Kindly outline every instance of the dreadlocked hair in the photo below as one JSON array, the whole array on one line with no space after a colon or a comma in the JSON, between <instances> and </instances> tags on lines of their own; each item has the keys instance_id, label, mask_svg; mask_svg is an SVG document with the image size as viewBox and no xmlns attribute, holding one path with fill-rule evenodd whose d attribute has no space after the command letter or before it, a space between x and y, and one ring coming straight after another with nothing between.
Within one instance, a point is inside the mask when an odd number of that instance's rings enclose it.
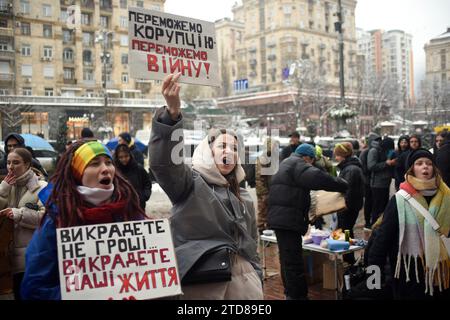
<instances>
[{"instance_id":1,"label":"dreadlocked hair","mask_svg":"<svg viewBox=\"0 0 450 320\"><path fill-rule=\"evenodd\" d=\"M233 130L227 129L211 129L208 135L208 141L210 148L214 142L219 136L223 134L227 134L233 136L238 143L238 159L242 150L241 145L242 147L241 141L238 136ZM229 184L230 191L242 202L240 195L240 188L239 183L237 179L236 172L237 164L233 169L228 175L224 176Z\"/></svg>"},{"instance_id":2,"label":"dreadlocked hair","mask_svg":"<svg viewBox=\"0 0 450 320\"><path fill-rule=\"evenodd\" d=\"M85 224L85 220L82 213L81 208L87 205L76 188L80 184L75 178L73 174L71 165L75 151L82 145L89 141L77 141L70 146L68 150L64 152L50 181L53 185L52 192L45 205L46 209L46 216L56 209L54 208L55 204L58 212L53 217L58 228L71 227ZM128 181L116 170L113 181L114 187L114 191L112 197L113 201L127 201L123 216L123 221L137 220L145 217L145 213L139 205L139 197L137 193Z\"/></svg>"}]
</instances>

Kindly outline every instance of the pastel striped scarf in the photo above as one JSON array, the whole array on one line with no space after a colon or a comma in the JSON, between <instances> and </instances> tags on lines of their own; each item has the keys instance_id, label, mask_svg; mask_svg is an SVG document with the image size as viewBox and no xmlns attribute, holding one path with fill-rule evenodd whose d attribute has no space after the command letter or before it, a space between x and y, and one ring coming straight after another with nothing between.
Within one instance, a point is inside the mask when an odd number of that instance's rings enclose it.
<instances>
[{"instance_id":1,"label":"pastel striped scarf","mask_svg":"<svg viewBox=\"0 0 450 320\"><path fill-rule=\"evenodd\" d=\"M112 156L108 148L99 142L97 141L90 141L82 145L75 151L71 165L74 176L77 181L81 181L84 171L90 162L96 157L100 155L105 155L112 159Z\"/></svg>"},{"instance_id":2,"label":"pastel striped scarf","mask_svg":"<svg viewBox=\"0 0 450 320\"><path fill-rule=\"evenodd\" d=\"M399 224L399 249L395 274L395 278L399 278L402 261L403 262L406 275L406 282L410 281L410 274L411 260L414 259L415 267L416 280L419 284L418 263L419 257L425 274L425 293L433 295L434 287L438 287L440 291L450 288L450 259L438 232L434 231L430 224L426 221L422 215L418 212L407 202L403 196L396 194L396 200L398 212ZM405 182L400 185L400 189L405 190L426 209L429 211L441 227L439 231L448 236L450 229L450 189L442 181L440 177L437 177L438 191L433 197L429 206L421 193L409 182Z\"/></svg>"}]
</instances>

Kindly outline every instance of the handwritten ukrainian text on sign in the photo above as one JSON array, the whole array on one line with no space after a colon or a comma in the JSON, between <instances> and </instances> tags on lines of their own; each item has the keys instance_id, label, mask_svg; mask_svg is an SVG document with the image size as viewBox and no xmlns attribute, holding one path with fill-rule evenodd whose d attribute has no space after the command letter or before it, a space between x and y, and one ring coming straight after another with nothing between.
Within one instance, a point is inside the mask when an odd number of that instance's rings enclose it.
<instances>
[{"instance_id":1,"label":"handwritten ukrainian text on sign","mask_svg":"<svg viewBox=\"0 0 450 320\"><path fill-rule=\"evenodd\" d=\"M58 254L61 292L62 300L77 300L134 299L149 299L180 294L181 290L170 227L167 219L93 225L57 229Z\"/></svg>"},{"instance_id":2,"label":"handwritten ukrainian text on sign","mask_svg":"<svg viewBox=\"0 0 450 320\"><path fill-rule=\"evenodd\" d=\"M198 20L157 11L147 10L140 8L130 8L128 17L129 21L129 48L131 77L139 79L147 79L162 80L167 74L181 72L180 82L212 86L220 86L217 48L216 44L214 23Z\"/></svg>"}]
</instances>

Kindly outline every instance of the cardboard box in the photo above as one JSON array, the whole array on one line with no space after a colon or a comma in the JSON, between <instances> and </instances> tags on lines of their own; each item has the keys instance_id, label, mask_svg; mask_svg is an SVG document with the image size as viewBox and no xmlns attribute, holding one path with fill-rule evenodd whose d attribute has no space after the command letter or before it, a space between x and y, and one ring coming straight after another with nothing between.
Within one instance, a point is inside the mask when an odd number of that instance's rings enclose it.
<instances>
[{"instance_id":1,"label":"cardboard box","mask_svg":"<svg viewBox=\"0 0 450 320\"><path fill-rule=\"evenodd\" d=\"M336 288L335 275L335 265L334 261L330 260L329 260L324 263L323 264L323 288L326 289L335 290ZM344 266L342 261L338 260L337 262L337 266L338 282L339 288L342 288L343 282Z\"/></svg>"},{"instance_id":2,"label":"cardboard box","mask_svg":"<svg viewBox=\"0 0 450 320\"><path fill-rule=\"evenodd\" d=\"M304 270L308 286L310 285L322 282L323 277L322 266L328 259L326 254L308 251L303 251L304 266Z\"/></svg>"}]
</instances>

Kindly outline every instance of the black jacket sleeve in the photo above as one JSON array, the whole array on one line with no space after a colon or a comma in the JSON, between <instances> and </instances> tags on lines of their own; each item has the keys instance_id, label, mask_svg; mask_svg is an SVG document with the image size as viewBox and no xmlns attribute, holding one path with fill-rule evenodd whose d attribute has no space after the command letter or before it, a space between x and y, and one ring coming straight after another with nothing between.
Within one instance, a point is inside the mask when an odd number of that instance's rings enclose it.
<instances>
[{"instance_id":1,"label":"black jacket sleeve","mask_svg":"<svg viewBox=\"0 0 450 320\"><path fill-rule=\"evenodd\" d=\"M148 201L151 195L152 189L152 185L149 174L147 172L144 168L140 166L140 174L142 178L142 200Z\"/></svg>"},{"instance_id":2,"label":"black jacket sleeve","mask_svg":"<svg viewBox=\"0 0 450 320\"><path fill-rule=\"evenodd\" d=\"M450 186L450 143L447 143L442 146L440 150L438 150L436 157L436 164L442 175L442 177L447 186Z\"/></svg>"},{"instance_id":3,"label":"black jacket sleeve","mask_svg":"<svg viewBox=\"0 0 450 320\"><path fill-rule=\"evenodd\" d=\"M377 232L377 236L370 249L368 260L368 265L376 265L383 269L386 262L386 257L399 245L395 242L398 241L399 229L399 225L397 207L395 196L393 196L389 202L386 208L384 213L382 222Z\"/></svg>"},{"instance_id":4,"label":"black jacket sleeve","mask_svg":"<svg viewBox=\"0 0 450 320\"><path fill-rule=\"evenodd\" d=\"M313 190L323 190L333 192L338 192L345 193L348 187L348 183L344 180L340 178L336 178L321 170L315 167L311 166L299 174L296 175L295 179L297 183L301 186L306 189Z\"/></svg>"}]
</instances>

